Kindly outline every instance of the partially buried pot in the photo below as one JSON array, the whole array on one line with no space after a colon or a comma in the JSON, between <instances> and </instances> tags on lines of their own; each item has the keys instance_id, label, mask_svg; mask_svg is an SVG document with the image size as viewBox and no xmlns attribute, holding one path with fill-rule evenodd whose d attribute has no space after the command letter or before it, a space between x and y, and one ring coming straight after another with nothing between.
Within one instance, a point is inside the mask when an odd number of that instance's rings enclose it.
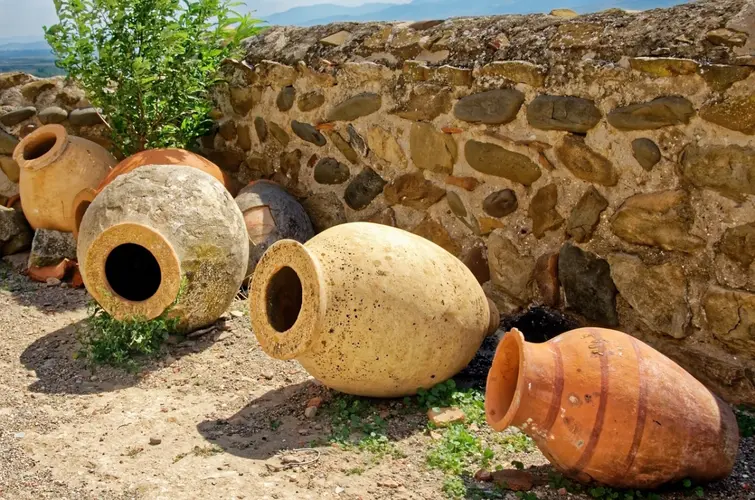
<instances>
[{"instance_id":1,"label":"partially buried pot","mask_svg":"<svg viewBox=\"0 0 755 500\"><path fill-rule=\"evenodd\" d=\"M444 249L421 237L396 228L370 223L349 223L332 227L303 244L290 240L282 240L272 245L261 259L254 274L250 290L249 307L253 330L264 351L276 359L297 359L309 373L327 386L346 393L374 397L395 397L415 394L418 389L431 387L453 376L468 364L489 332L497 328L500 317L467 267Z\"/></svg>"},{"instance_id":2,"label":"partially buried pot","mask_svg":"<svg viewBox=\"0 0 755 500\"><path fill-rule=\"evenodd\" d=\"M116 163L115 159L106 149L91 141L70 135L61 125L46 125L26 136L15 148L13 157L20 168L19 188L24 214L34 229L51 229L66 232L74 231L75 223L72 215L74 198L81 190L95 188Z\"/></svg>"},{"instance_id":3,"label":"partially buried pot","mask_svg":"<svg viewBox=\"0 0 755 500\"><path fill-rule=\"evenodd\" d=\"M153 165L140 168L116 178L99 193L83 217L77 244L77 254L84 283L91 296L109 313L117 319L153 319L161 316L179 319L180 331L190 331L213 323L227 308L234 298L245 275L249 249L243 217L232 197L220 182L202 171L184 166L159 166Z\"/></svg>"},{"instance_id":4,"label":"partially buried pot","mask_svg":"<svg viewBox=\"0 0 755 500\"><path fill-rule=\"evenodd\" d=\"M290 239L303 243L314 236L314 231L310 220L306 212L298 201L282 187L272 181L260 180L251 183L239 192L236 202L243 214L249 238L250 250L249 266L246 272L250 277L264 252L274 243L282 239Z\"/></svg>"},{"instance_id":5,"label":"partially buried pot","mask_svg":"<svg viewBox=\"0 0 755 500\"><path fill-rule=\"evenodd\" d=\"M73 202L72 215L74 222L73 231L74 237L78 238L78 231L85 212L96 196L100 192L117 177L147 165L181 165L195 168L212 176L224 185L232 195L236 195L235 181L212 162L203 157L182 149L173 148L146 150L135 154L118 163L96 187L88 187L78 192Z\"/></svg>"},{"instance_id":6,"label":"partially buried pot","mask_svg":"<svg viewBox=\"0 0 755 500\"><path fill-rule=\"evenodd\" d=\"M613 487L630 488L653 488L665 483L687 479L704 482L722 479L731 474L738 448L739 436L737 423L731 409L697 380L671 360L634 337L616 331L598 328L582 328L565 333L545 343L535 344L525 342L522 334L515 329L505 334L498 347L487 381L485 405L488 423L499 432L511 425L518 427L534 439L541 451L558 470L580 481L594 480Z\"/></svg>"}]
</instances>

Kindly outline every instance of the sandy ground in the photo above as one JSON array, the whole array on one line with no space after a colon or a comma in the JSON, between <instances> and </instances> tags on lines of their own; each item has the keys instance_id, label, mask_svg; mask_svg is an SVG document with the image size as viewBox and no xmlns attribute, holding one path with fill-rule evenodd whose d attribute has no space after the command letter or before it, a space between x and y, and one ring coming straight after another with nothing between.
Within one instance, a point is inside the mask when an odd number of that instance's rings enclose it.
<instances>
[{"instance_id":1,"label":"sandy ground","mask_svg":"<svg viewBox=\"0 0 755 500\"><path fill-rule=\"evenodd\" d=\"M316 396L336 397L309 377L296 362L280 362L267 357L256 344L242 301L233 304L227 321L199 339L174 341L162 358L144 364L137 374L109 368L92 369L77 355L76 330L85 326L87 292L32 283L0 263L0 498L111 499L241 498L254 499L441 499L444 474L427 466L427 453L439 437L428 432L425 412L398 401L374 402L388 421L388 436L400 454L376 457L367 451L346 450L327 444L332 426L326 404L313 419L303 416L307 401ZM754 499L747 490L751 479L752 440L743 440L741 457L731 479L705 488L705 498ZM539 452L511 453L498 448L493 463L508 467L513 459L537 466L548 464ZM539 498L591 498L585 495L561 494L546 485L534 490ZM471 489L468 498L515 498L512 493L491 491ZM496 442L489 428L474 429L485 441ZM663 493L663 498L684 498L684 492Z\"/></svg>"}]
</instances>

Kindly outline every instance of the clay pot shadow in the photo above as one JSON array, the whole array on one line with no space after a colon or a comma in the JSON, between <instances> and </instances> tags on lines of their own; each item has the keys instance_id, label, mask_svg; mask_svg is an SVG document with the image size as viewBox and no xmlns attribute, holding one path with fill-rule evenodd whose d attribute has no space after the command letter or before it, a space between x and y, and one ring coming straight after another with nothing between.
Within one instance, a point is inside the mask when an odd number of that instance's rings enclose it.
<instances>
[{"instance_id":1,"label":"clay pot shadow","mask_svg":"<svg viewBox=\"0 0 755 500\"><path fill-rule=\"evenodd\" d=\"M136 385L143 377L160 370L169 370L170 366L164 360L172 358L174 362L184 356L198 353L211 346L216 338L222 332L216 331L199 338L176 345L165 345L162 354L158 357L137 359L139 365L138 372L134 373L118 368L101 365L95 366L90 364L87 359L78 356L81 346L77 339L77 333L86 327L86 320L80 320L37 339L21 353L20 360L24 367L35 372L37 378L27 388L29 392L53 394L74 394L83 395L117 391Z\"/></svg>"},{"instance_id":2,"label":"clay pot shadow","mask_svg":"<svg viewBox=\"0 0 755 500\"><path fill-rule=\"evenodd\" d=\"M239 411L228 418L204 421L197 425L198 432L210 442L220 447L226 452L239 457L260 460L266 460L277 455L284 456L287 450L316 447L327 454L330 449L328 439L331 434L331 419L325 402L313 419L301 418L307 402L310 398L327 394L327 389L308 381L286 386L268 392L252 401ZM418 410L416 415L387 418L386 431L389 440L397 441L424 431L427 421L424 412ZM389 407L390 403L400 400L357 398L363 401L368 401L377 408ZM306 428L307 432L304 436L299 431Z\"/></svg>"}]
</instances>

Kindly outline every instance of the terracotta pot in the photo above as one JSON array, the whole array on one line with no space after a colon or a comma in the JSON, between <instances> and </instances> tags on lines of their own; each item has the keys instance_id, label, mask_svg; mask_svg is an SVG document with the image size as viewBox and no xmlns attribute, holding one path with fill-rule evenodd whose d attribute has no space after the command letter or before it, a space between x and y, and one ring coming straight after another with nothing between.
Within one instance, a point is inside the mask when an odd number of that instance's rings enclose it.
<instances>
[{"instance_id":1,"label":"terracotta pot","mask_svg":"<svg viewBox=\"0 0 755 500\"><path fill-rule=\"evenodd\" d=\"M257 264L264 253L272 244L281 239L290 239L303 243L310 239L314 236L314 231L309 217L299 202L283 188L274 182L266 180L259 180L251 183L239 192L236 202L243 214L249 238L250 250L249 264L246 275L251 276Z\"/></svg>"},{"instance_id":2,"label":"terracotta pot","mask_svg":"<svg viewBox=\"0 0 755 500\"><path fill-rule=\"evenodd\" d=\"M75 226L72 211L74 198L80 191L97 186L116 163L115 158L106 150L92 141L69 135L62 125L46 125L29 134L17 145L13 156L20 168L19 189L25 216L34 229L52 229L65 232L72 232Z\"/></svg>"},{"instance_id":3,"label":"terracotta pot","mask_svg":"<svg viewBox=\"0 0 755 500\"><path fill-rule=\"evenodd\" d=\"M197 169L184 166L165 166L149 165L117 177L98 194L84 215L77 244L77 255L83 281L90 294L105 310L117 319L152 319L165 314L178 319L180 331L190 331L213 323L231 304L246 274L249 247L243 217L231 195L216 179Z\"/></svg>"},{"instance_id":4,"label":"terracotta pot","mask_svg":"<svg viewBox=\"0 0 755 500\"><path fill-rule=\"evenodd\" d=\"M182 165L198 169L209 174L221 182L232 195L236 195L235 183L232 178L225 173L216 165L203 157L182 149L172 148L168 149L155 149L143 151L130 156L117 164L97 186L84 189L76 195L73 205L73 217L75 224L73 231L75 237L78 237L78 230L85 212L96 196L100 192L117 177L130 172L137 168L147 165Z\"/></svg>"},{"instance_id":5,"label":"terracotta pot","mask_svg":"<svg viewBox=\"0 0 755 500\"><path fill-rule=\"evenodd\" d=\"M533 438L543 453L555 467L567 475L581 481L593 480L610 486L626 488L653 488L665 483L687 478L701 482L721 479L730 474L737 454L739 438L737 423L732 410L692 376L671 360L637 339L617 331L598 328L582 328L565 333L545 343L533 344L524 341L523 335L516 328L504 335L497 350L487 381L485 405L488 423L499 432L511 425L518 427Z\"/></svg>"},{"instance_id":6,"label":"terracotta pot","mask_svg":"<svg viewBox=\"0 0 755 500\"><path fill-rule=\"evenodd\" d=\"M372 397L396 397L414 394L420 388L429 388L449 378L465 367L475 354L490 328L492 315L497 328L499 316L470 271L452 255L430 241L399 229L373 223L349 223L332 227L303 244L290 240L281 240L272 245L262 257L252 279L249 302L252 328L264 351L276 359L297 359L309 373L324 384L341 392Z\"/></svg>"}]
</instances>

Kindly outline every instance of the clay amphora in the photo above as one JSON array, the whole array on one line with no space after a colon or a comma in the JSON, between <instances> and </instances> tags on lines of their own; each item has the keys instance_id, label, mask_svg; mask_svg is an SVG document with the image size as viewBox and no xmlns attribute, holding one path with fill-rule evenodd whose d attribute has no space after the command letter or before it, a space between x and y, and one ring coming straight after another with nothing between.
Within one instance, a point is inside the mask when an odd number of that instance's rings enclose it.
<instances>
[{"instance_id":1,"label":"clay amphora","mask_svg":"<svg viewBox=\"0 0 755 500\"><path fill-rule=\"evenodd\" d=\"M51 229L70 233L75 227L72 211L74 198L80 191L96 187L116 163L115 158L103 147L89 140L69 135L63 126L55 124L41 127L24 138L15 148L13 157L20 168L19 189L24 213L31 226L35 229Z\"/></svg>"},{"instance_id":2,"label":"clay amphora","mask_svg":"<svg viewBox=\"0 0 755 500\"><path fill-rule=\"evenodd\" d=\"M338 225L322 232L304 244L291 240L282 240L273 244L263 256L254 273L250 290L249 305L252 328L264 351L276 359L297 359L310 374L329 387L345 393L375 397L395 397L415 394L419 388L429 388L449 378L465 367L475 354L492 325L497 328L500 318L470 270L451 254L424 238L389 226L362 222Z\"/></svg>"},{"instance_id":3,"label":"clay amphora","mask_svg":"<svg viewBox=\"0 0 755 500\"><path fill-rule=\"evenodd\" d=\"M183 165L198 169L209 174L225 185L229 191L235 196L234 181L216 165L205 158L185 150L176 148L168 148L166 149L153 149L140 152L126 158L115 166L97 186L84 189L76 195L73 205L73 217L75 224L73 231L74 237L78 238L78 230L85 212L98 193L100 192L117 177L132 171L137 168L147 165Z\"/></svg>"},{"instance_id":4,"label":"clay amphora","mask_svg":"<svg viewBox=\"0 0 755 500\"><path fill-rule=\"evenodd\" d=\"M251 276L257 264L264 253L272 244L281 239L292 239L301 243L305 242L314 236L314 231L310 220L306 212L299 202L282 187L274 182L266 180L259 180L251 183L239 192L236 202L243 214L249 235L250 255L247 275Z\"/></svg>"},{"instance_id":5,"label":"clay amphora","mask_svg":"<svg viewBox=\"0 0 755 500\"><path fill-rule=\"evenodd\" d=\"M117 319L153 319L164 314L179 320L179 330L186 332L212 324L231 304L246 274L249 247L243 217L230 193L212 176L195 168L171 165L166 166L148 165L117 177L101 191L84 214L77 243L77 256L83 281L90 295L109 313Z\"/></svg>"},{"instance_id":6,"label":"clay amphora","mask_svg":"<svg viewBox=\"0 0 755 500\"><path fill-rule=\"evenodd\" d=\"M737 422L731 409L698 381L674 362L634 337L616 331L598 328L582 328L565 333L542 344L525 343L522 333L515 329L505 334L498 347L487 381L485 405L488 423L499 432L511 425L518 427L534 439L540 449L556 468L570 477L583 481L593 480L613 487L632 488L653 488L665 483L686 479L703 482L721 479L730 474L737 454L739 438Z\"/></svg>"}]
</instances>

